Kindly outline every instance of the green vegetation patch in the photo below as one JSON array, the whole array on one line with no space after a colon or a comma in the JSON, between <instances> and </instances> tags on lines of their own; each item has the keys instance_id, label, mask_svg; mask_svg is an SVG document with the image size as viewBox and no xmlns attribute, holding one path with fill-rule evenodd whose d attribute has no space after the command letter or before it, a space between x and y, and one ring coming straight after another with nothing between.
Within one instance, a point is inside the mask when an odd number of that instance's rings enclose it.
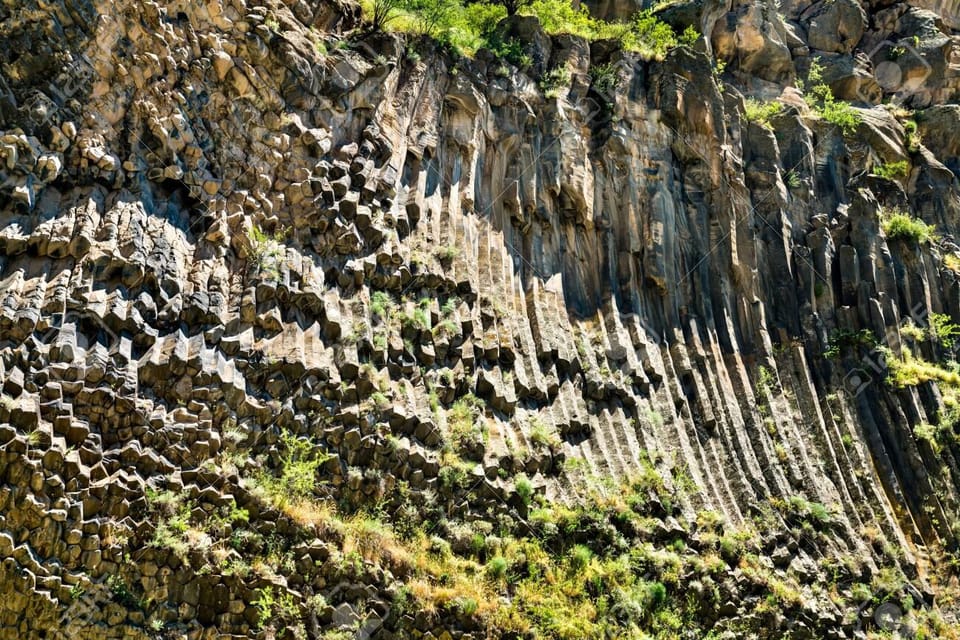
<instances>
[{"instance_id":1,"label":"green vegetation patch","mask_svg":"<svg viewBox=\"0 0 960 640\"><path fill-rule=\"evenodd\" d=\"M906 240L918 243L927 243L938 239L934 226L926 223L908 214L898 210L881 215L881 226L888 239L897 239Z\"/></svg>"}]
</instances>

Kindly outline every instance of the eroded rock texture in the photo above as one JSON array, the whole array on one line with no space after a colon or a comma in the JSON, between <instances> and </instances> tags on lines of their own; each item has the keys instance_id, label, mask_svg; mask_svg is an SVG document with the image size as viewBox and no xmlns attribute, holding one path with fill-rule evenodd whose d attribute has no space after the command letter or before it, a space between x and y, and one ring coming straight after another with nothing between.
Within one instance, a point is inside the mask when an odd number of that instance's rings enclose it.
<instances>
[{"instance_id":1,"label":"eroded rock texture","mask_svg":"<svg viewBox=\"0 0 960 640\"><path fill-rule=\"evenodd\" d=\"M855 631L845 612L808 588L824 578L823 557L855 557L866 575L896 565L928 605L942 554L956 547L958 449L955 440L936 451L913 428L938 421L944 407L934 383L894 390L867 349L848 349L829 361L830 336L868 330L899 354L903 320L941 312L960 322L959 274L945 262L960 221L960 125L957 10L950 2L860 4L855 0L786 3L780 16L769 2L707 3L698 10L711 53L729 62L721 83L707 55L683 47L651 63L570 37L531 39L535 66L570 68L572 80L557 98L545 99L534 70L522 72L486 53L458 62L425 43L411 56L398 36L366 36L338 45L360 16L349 3L166 2L5 0L2 4L0 283L0 443L0 633L5 637L149 637L151 619L190 637L253 636L257 595L266 583L304 599L332 585L329 538L294 522L249 489L242 464L230 474L217 464L231 451L253 451L270 467L279 432L312 434L334 457L323 466L332 494L347 505L400 500L440 504L453 518L490 505L518 509L513 477L523 471L549 500L577 502L591 475L625 479L649 459L669 485L688 484L665 515L688 519L708 508L741 525L774 499L802 496L833 509L837 525L815 544L798 546L786 522L761 551L807 588L807 612L792 621L795 637L846 637ZM147 496L162 491L181 493L207 514L242 506L263 536L276 534L298 565L284 575L238 577L204 560L202 544L190 566L169 550L146 546L157 527ZM467 393L478 395L489 438L478 444L467 492L439 482L450 404ZM837 96L858 101L862 123L848 136L809 109L791 84L817 55ZM883 40L904 41L923 58L908 96L876 83L869 54ZM938 229L938 244L885 239L880 208L907 210ZM790 105L767 127L744 120L740 89L780 96ZM67 627L64 611L111 576L123 576L79 628ZM873 105L893 95L915 108L921 139L912 141L897 110ZM587 70L607 63L616 75L610 93L595 85ZM390 590L399 576L381 572L363 577L371 590ZM391 622L396 637L434 624L418 618ZM882 179L870 170L903 160L908 175ZM926 342L914 349L933 359L939 346Z\"/></svg>"}]
</instances>

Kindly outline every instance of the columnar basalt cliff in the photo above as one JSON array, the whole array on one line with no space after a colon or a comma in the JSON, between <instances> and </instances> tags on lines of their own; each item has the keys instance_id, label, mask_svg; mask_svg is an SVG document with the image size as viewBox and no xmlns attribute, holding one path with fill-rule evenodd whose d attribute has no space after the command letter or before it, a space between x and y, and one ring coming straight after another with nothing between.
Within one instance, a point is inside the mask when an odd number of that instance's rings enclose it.
<instances>
[{"instance_id":1,"label":"columnar basalt cliff","mask_svg":"<svg viewBox=\"0 0 960 640\"><path fill-rule=\"evenodd\" d=\"M444 585L402 541L422 538L436 556L505 558L505 539L533 538L562 556L574 542L602 553L646 549L641 572L693 613L703 637L842 638L884 629L876 606L895 603L899 614L939 616L933 637L955 637L952 565L960 533L960 439L951 323L960 319L960 6L948 0L692 3L659 10L678 32L689 24L709 37L646 61L607 42L546 35L532 17L512 17L501 27L525 46L523 69L482 50L468 60L423 39L363 31L359 8L348 2L1 0L0 28L0 638L327 637L403 638L598 637L495 617L527 598L488 566L499 598L495 613L437 593ZM596 581L589 634L631 638L623 606ZM842 125L807 100L818 76L854 118ZM543 512L598 504L599 517L560 527ZM758 100L783 104L765 117L746 117ZM561 67L570 79L545 92L543 77ZM537 561L528 550L517 572L526 578ZM610 17L625 11L609 1L593 7ZM673 576L660 563L668 548L679 568Z\"/></svg>"}]
</instances>

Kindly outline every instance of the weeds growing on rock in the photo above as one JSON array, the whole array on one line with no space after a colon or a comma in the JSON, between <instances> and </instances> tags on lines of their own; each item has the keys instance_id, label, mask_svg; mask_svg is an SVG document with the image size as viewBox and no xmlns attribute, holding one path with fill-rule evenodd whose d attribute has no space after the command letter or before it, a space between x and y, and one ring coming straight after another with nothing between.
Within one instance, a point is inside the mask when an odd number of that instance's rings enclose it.
<instances>
[{"instance_id":1,"label":"weeds growing on rock","mask_svg":"<svg viewBox=\"0 0 960 640\"><path fill-rule=\"evenodd\" d=\"M744 103L744 117L748 120L771 130L772 126L770 120L783 111L783 104L777 101L765 102L751 98L747 98Z\"/></svg>"},{"instance_id":2,"label":"weeds growing on rock","mask_svg":"<svg viewBox=\"0 0 960 640\"><path fill-rule=\"evenodd\" d=\"M823 66L815 59L810 66L806 82L802 83L798 82L798 87L805 90L807 103L822 119L840 128L844 135L852 134L860 124L862 120L861 116L849 103L836 99L829 85L823 81Z\"/></svg>"}]
</instances>

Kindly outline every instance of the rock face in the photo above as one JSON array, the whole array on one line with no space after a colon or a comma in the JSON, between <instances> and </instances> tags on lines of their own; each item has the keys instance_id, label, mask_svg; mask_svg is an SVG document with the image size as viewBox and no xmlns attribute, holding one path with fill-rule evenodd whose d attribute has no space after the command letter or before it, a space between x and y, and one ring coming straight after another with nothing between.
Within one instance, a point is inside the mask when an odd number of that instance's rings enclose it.
<instances>
[{"instance_id":1,"label":"rock face","mask_svg":"<svg viewBox=\"0 0 960 640\"><path fill-rule=\"evenodd\" d=\"M487 52L457 60L423 42L414 56L397 35L342 36L359 18L349 3L166 2L4 0L0 5L0 385L0 637L148 637L162 627L187 637L248 637L258 626L256 601L268 587L300 601L323 592L331 605L307 625L312 636L340 612L331 590L333 532L296 522L254 490L244 476L280 465L278 433L309 435L324 446L323 477L335 499L350 506L404 500L462 517L492 509L523 510L513 477L523 472L550 501L576 504L594 475L626 481L649 460L678 498L659 524L667 539L703 511L715 512L736 526L793 497L828 506L836 520L830 534L809 547L787 517L761 550L780 574L810 585L823 581L829 557L856 557L863 577L897 567L928 605L941 552L957 548L958 446L955 436L934 447L916 428L942 421L945 405L934 381L898 389L887 383L881 356L850 337L870 334L901 355L905 320L924 327L934 313L960 322L960 293L954 239L960 227L958 112L960 85L956 7L944 1L874 7L851 0L785 3L782 16L766 1L703 6L701 26L713 53L729 63L722 80L704 53L676 47L661 61L646 61L566 36L529 35L534 68L518 71ZM219 516L230 541L231 513L244 509L267 555L268 540L291 559L281 574L243 576L224 569L248 548L194 541L192 563L158 545L157 494L185 495L191 518ZM808 108L791 84L812 58L857 60L859 77L875 79L874 49L885 40L910 45L901 83L846 84L861 124L846 133ZM448 408L469 392L488 436L464 445L471 461L469 501L443 483L443 444L453 438ZM799 637L850 637L861 621L812 591ZM880 215L898 208L937 228L935 244L885 237ZM769 127L744 119L742 89L781 96L786 105ZM377 631L386 638L442 627L472 638L470 626L428 623L413 614ZM359 582L368 602L396 589L396 576L367 568ZM571 71L570 85L548 100L538 87L536 73L563 66ZM918 109L912 126L894 109L870 105L886 97ZM922 339L912 352L932 360L945 345ZM604 64L616 76L600 88L587 70ZM904 162L905 175L877 175L877 168ZM737 617L737 603L716 616ZM732 566L730 583L747 579Z\"/></svg>"}]
</instances>

